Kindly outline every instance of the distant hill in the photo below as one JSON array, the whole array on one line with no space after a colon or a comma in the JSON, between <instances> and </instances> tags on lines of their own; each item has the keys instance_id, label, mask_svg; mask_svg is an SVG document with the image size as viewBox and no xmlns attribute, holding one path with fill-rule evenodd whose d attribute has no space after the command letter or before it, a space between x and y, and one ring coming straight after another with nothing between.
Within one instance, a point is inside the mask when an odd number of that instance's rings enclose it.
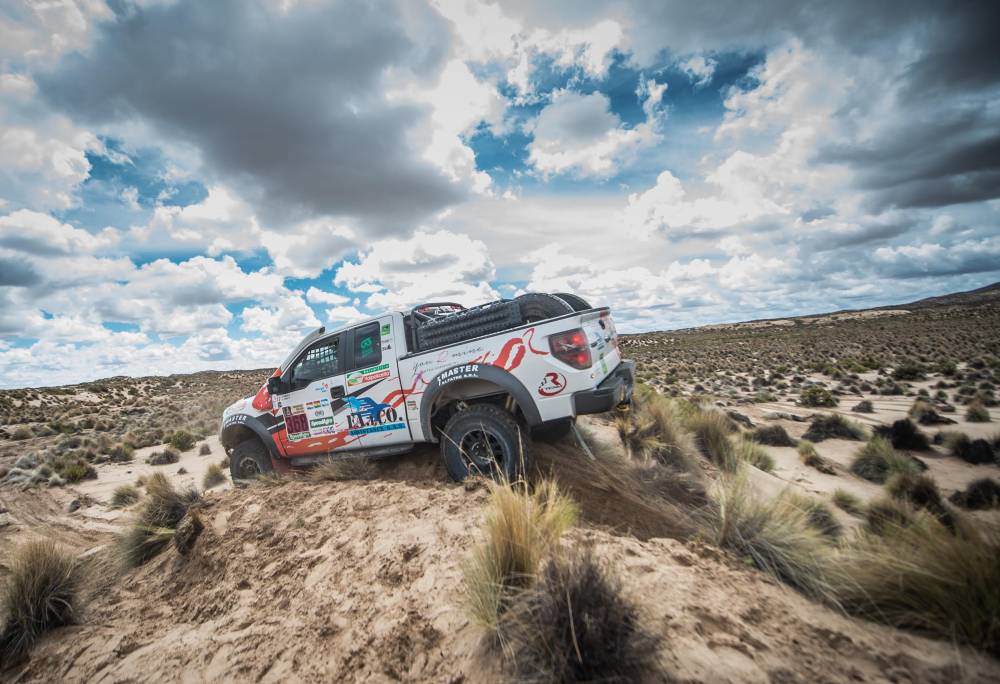
<instances>
[{"instance_id":1,"label":"distant hill","mask_svg":"<svg viewBox=\"0 0 1000 684\"><path fill-rule=\"evenodd\" d=\"M1000 281L978 289L930 297L905 304L876 307L878 309L912 309L942 306L965 305L973 305L996 302L1000 301Z\"/></svg>"}]
</instances>

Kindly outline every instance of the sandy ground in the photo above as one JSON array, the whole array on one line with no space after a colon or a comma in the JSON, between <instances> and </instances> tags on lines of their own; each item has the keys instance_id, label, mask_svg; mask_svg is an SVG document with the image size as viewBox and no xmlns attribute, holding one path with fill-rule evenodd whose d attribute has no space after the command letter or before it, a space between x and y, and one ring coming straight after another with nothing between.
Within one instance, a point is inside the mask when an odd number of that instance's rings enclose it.
<instances>
[{"instance_id":1,"label":"sandy ground","mask_svg":"<svg viewBox=\"0 0 1000 684\"><path fill-rule=\"evenodd\" d=\"M434 481L313 484L300 482L230 491L211 498L204 513L209 525L189 558L181 558L171 549L139 570L123 577L91 606L84 624L59 630L39 642L28 667L12 674L11 681L265 681L496 681L500 675L482 642L482 632L459 609L460 564L476 536L484 493ZM845 617L811 602L704 545L665 539L639 540L581 527L568 534L566 544L589 544L623 577L627 594L641 606L645 623L663 638L659 659L683 680L707 682L988 682L1000 675L1000 664L970 651Z\"/></svg>"}]
</instances>

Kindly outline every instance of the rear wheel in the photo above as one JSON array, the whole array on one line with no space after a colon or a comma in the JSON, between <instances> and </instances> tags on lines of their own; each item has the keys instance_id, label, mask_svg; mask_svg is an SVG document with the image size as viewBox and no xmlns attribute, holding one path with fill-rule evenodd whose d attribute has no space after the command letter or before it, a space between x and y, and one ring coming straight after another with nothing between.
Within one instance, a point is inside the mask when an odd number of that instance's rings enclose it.
<instances>
[{"instance_id":1,"label":"rear wheel","mask_svg":"<svg viewBox=\"0 0 1000 684\"><path fill-rule=\"evenodd\" d=\"M516 298L523 322L528 323L538 322L573 312L573 306L556 296L543 293L529 293Z\"/></svg>"},{"instance_id":2,"label":"rear wheel","mask_svg":"<svg viewBox=\"0 0 1000 684\"><path fill-rule=\"evenodd\" d=\"M470 475L480 474L498 480L516 481L525 474L529 458L529 444L521 425L509 412L489 404L475 404L455 414L447 423L441 436L441 452L448 474L453 480L461 481Z\"/></svg>"},{"instance_id":3,"label":"rear wheel","mask_svg":"<svg viewBox=\"0 0 1000 684\"><path fill-rule=\"evenodd\" d=\"M263 444L258 439L252 439L240 443L234 448L229 460L232 480L235 482L252 480L263 475L271 473L273 470L270 458Z\"/></svg>"},{"instance_id":4,"label":"rear wheel","mask_svg":"<svg viewBox=\"0 0 1000 684\"><path fill-rule=\"evenodd\" d=\"M569 293L555 293L555 296L562 300L572 307L573 311L582 311L592 309L591 305L584 299L576 295Z\"/></svg>"}]
</instances>

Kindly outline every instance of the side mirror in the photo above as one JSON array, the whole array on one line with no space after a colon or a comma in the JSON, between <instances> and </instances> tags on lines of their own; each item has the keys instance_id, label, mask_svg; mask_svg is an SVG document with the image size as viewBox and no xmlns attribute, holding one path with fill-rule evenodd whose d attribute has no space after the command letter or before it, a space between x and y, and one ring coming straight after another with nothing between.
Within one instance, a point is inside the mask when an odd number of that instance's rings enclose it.
<instances>
[{"instance_id":1,"label":"side mirror","mask_svg":"<svg viewBox=\"0 0 1000 684\"><path fill-rule=\"evenodd\" d=\"M281 377L273 376L269 378L268 377L267 386L268 393L273 396L285 393L284 386L280 378Z\"/></svg>"}]
</instances>

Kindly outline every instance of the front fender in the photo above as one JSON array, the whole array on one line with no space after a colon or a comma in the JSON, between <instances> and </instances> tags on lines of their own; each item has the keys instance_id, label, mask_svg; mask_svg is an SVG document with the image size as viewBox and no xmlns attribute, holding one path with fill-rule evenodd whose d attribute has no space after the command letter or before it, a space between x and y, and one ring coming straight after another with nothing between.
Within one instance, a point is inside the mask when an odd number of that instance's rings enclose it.
<instances>
[{"instance_id":1,"label":"front fender","mask_svg":"<svg viewBox=\"0 0 1000 684\"><path fill-rule=\"evenodd\" d=\"M498 367L488 364L470 363L472 364L460 364L443 370L429 382L423 394L420 409L420 418L422 430L426 439L434 439L431 429L431 410L442 391L450 385L456 382L471 380L485 381L510 394L517 403L528 424L532 426L542 423L538 409L530 393L519 380L510 373Z\"/></svg>"},{"instance_id":2,"label":"front fender","mask_svg":"<svg viewBox=\"0 0 1000 684\"><path fill-rule=\"evenodd\" d=\"M220 440L224 447L229 448L235 447L239 443L250 438L251 434L259 438L267 449L273 460L281 456L272 433L281 429L284 421L267 414L256 416L243 413L238 413L225 418L222 424L220 432Z\"/></svg>"}]
</instances>

